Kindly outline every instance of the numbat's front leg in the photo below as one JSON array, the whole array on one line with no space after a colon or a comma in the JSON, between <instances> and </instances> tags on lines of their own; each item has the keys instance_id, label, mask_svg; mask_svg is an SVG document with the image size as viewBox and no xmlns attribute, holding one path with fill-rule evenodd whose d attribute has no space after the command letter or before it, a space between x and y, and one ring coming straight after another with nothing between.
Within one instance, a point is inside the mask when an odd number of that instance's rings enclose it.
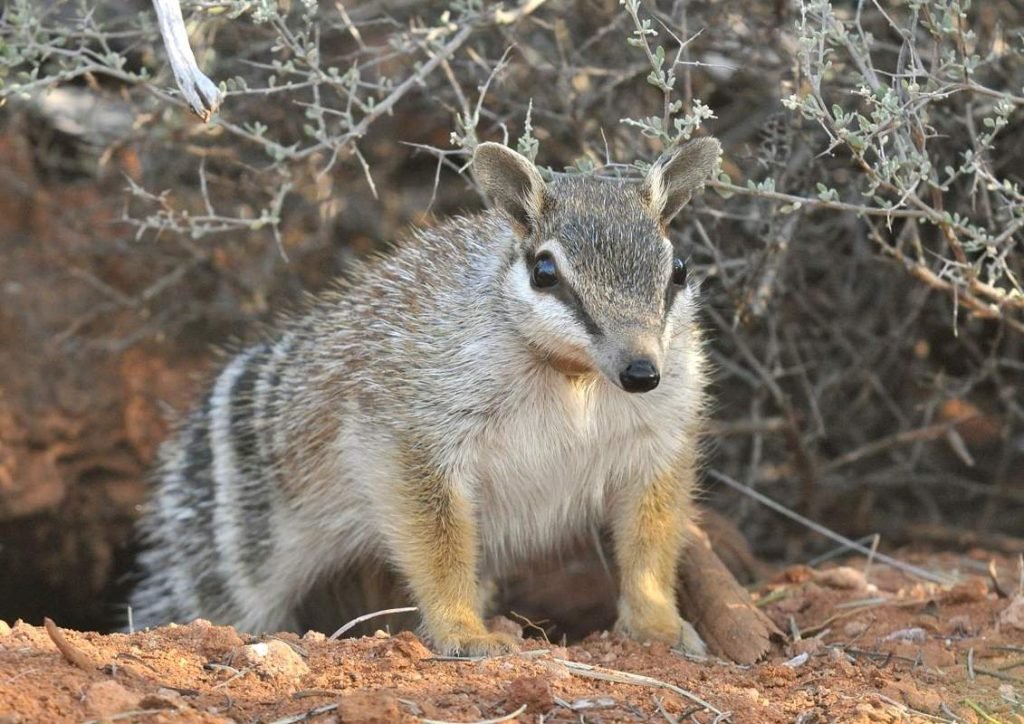
<instances>
[{"instance_id":1,"label":"numbat's front leg","mask_svg":"<svg viewBox=\"0 0 1024 724\"><path fill-rule=\"evenodd\" d=\"M679 615L676 599L677 571L681 553L687 542L687 526L692 512L691 491L693 475L693 464L681 465L657 478L638 493L627 494L616 507L613 531L616 556L620 573L620 594L616 629L639 641L660 641L699 655L705 654L705 645L692 626Z\"/></svg>"},{"instance_id":2,"label":"numbat's front leg","mask_svg":"<svg viewBox=\"0 0 1024 724\"><path fill-rule=\"evenodd\" d=\"M436 471L417 466L401 487L396 520L393 525L392 544L393 557L409 583L422 617L424 632L436 650L446 654L485 656L511 652L520 649L519 641L510 634L490 632L482 620L480 587L477 578L477 534L470 504L445 477Z\"/></svg>"}]
</instances>

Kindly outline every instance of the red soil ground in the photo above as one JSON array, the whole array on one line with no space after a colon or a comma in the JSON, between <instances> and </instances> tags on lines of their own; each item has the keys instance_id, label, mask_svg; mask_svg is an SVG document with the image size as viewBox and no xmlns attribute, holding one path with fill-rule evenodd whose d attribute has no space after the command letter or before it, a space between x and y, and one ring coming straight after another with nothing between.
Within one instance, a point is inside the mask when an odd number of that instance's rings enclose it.
<instances>
[{"instance_id":1,"label":"red soil ground","mask_svg":"<svg viewBox=\"0 0 1024 724\"><path fill-rule=\"evenodd\" d=\"M523 654L485 660L449 660L435 656L411 632L332 642L320 633L252 637L202 621L131 634L64 633L66 656L43 627L0 624L0 722L116 720L120 721L375 722L431 720L469 722L494 719L525 722L613 721L854 722L925 721L1024 722L1024 602L1016 560L997 559L994 578L983 573L990 556L980 553L973 556L942 555L915 560L930 569L958 575L960 583L948 587L925 584L893 571L874 567L865 579L862 561L851 561L848 567L819 570L793 566L754 592L759 606L795 640L779 645L765 661L744 667L717 659L691 660L660 645L642 645L602 632L568 648L529 638Z\"/></svg>"}]
</instances>

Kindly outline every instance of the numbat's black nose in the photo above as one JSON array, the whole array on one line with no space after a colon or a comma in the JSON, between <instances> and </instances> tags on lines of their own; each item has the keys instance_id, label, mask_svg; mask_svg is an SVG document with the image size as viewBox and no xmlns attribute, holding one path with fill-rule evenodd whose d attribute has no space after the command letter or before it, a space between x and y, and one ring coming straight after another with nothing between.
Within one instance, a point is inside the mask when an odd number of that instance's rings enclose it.
<instances>
[{"instance_id":1,"label":"numbat's black nose","mask_svg":"<svg viewBox=\"0 0 1024 724\"><path fill-rule=\"evenodd\" d=\"M631 361L627 367L620 374L620 381L624 389L629 392L646 392L652 390L658 386L660 379L660 375L654 364L649 360L641 358Z\"/></svg>"}]
</instances>

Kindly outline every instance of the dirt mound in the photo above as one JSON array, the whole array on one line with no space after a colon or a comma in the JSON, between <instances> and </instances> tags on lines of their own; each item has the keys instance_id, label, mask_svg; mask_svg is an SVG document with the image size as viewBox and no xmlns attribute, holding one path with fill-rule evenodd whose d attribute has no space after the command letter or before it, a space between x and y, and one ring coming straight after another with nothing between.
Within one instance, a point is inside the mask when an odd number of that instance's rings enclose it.
<instances>
[{"instance_id":1,"label":"dirt mound","mask_svg":"<svg viewBox=\"0 0 1024 724\"><path fill-rule=\"evenodd\" d=\"M1018 580L1013 560L997 561L995 578L964 574L985 568L986 559L947 555L920 562L960 576L952 586L925 585L895 572L877 569L865 579L862 560L828 570L792 567L755 593L761 608L796 640L776 649L766 660L750 666L688 659L660 645L644 646L603 632L569 648L530 638L523 654L486 660L455 660L435 656L410 632L334 642L319 633L254 638L202 621L131 634L61 633L19 623L11 629L0 623L0 722L118 719L146 721L305 721L380 722L430 720L467 722L494 719L513 721L733 721L737 722L890 721L1024 721L1024 596L1006 583Z\"/></svg>"}]
</instances>

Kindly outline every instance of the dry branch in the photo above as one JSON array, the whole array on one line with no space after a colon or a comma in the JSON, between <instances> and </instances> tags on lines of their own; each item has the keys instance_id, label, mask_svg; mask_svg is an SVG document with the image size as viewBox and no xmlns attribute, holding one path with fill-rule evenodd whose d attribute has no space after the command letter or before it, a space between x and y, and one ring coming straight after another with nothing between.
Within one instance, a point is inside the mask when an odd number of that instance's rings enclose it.
<instances>
[{"instance_id":1,"label":"dry branch","mask_svg":"<svg viewBox=\"0 0 1024 724\"><path fill-rule=\"evenodd\" d=\"M576 676L611 682L653 687L665 689L687 699L719 716L728 715L695 694L673 684L659 680L653 677L601 667L563 659L555 658L554 660L566 666Z\"/></svg>"},{"instance_id":2,"label":"dry branch","mask_svg":"<svg viewBox=\"0 0 1024 724\"><path fill-rule=\"evenodd\" d=\"M45 629L57 648L67 661L73 665L86 671L91 671L96 668L95 664L82 652L68 641L62 632L50 618L44 618L44 625Z\"/></svg>"},{"instance_id":3,"label":"dry branch","mask_svg":"<svg viewBox=\"0 0 1024 724\"><path fill-rule=\"evenodd\" d=\"M218 88L199 68L189 42L188 36L178 0L153 0L163 41L171 68L179 88L192 111L204 121L208 121L220 106L222 96Z\"/></svg>"}]
</instances>

